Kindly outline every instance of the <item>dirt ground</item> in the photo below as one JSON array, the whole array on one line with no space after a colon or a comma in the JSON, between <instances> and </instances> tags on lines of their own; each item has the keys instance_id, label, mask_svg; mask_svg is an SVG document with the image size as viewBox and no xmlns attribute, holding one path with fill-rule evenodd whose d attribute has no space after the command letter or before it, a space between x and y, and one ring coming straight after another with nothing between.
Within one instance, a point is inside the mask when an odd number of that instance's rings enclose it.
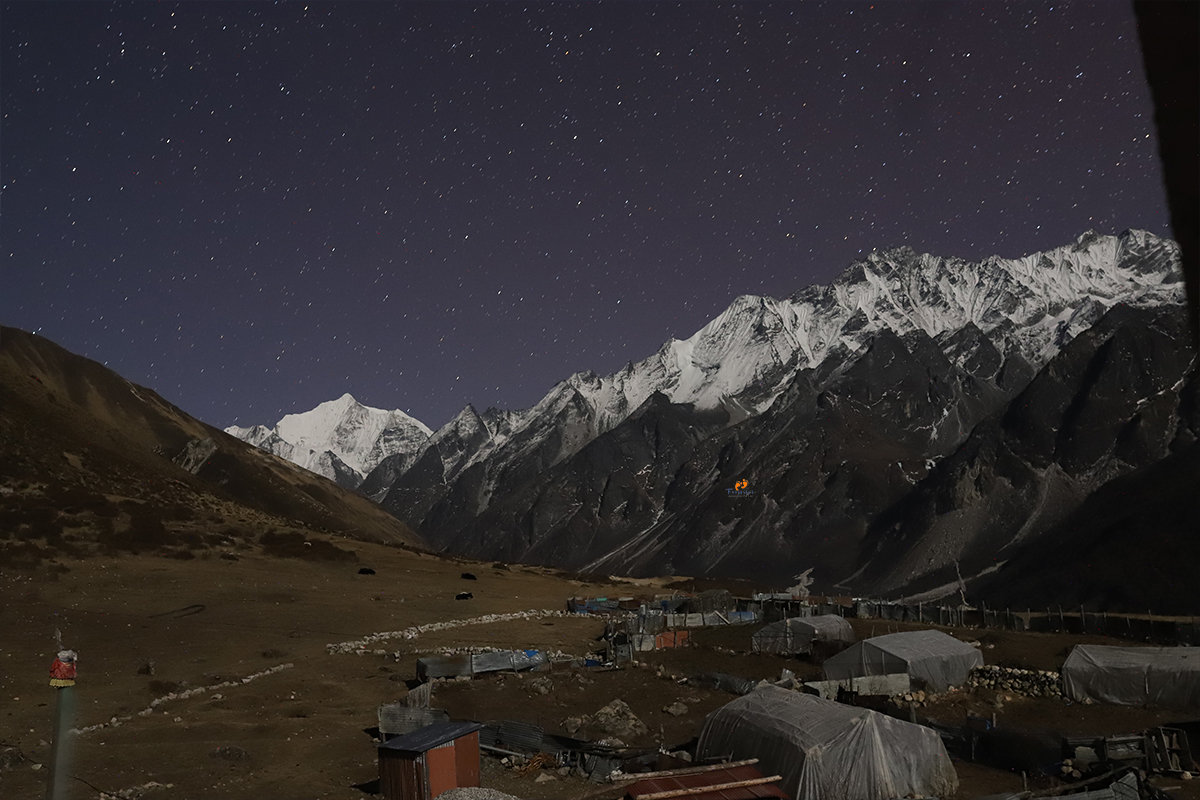
<instances>
[{"instance_id":1,"label":"dirt ground","mask_svg":"<svg viewBox=\"0 0 1200 800\"><path fill-rule=\"evenodd\" d=\"M236 561L203 557L185 561L148 556L99 557L65 561L67 572L0 570L0 748L16 747L25 761L0 770L0 798L44 798L55 693L47 684L56 628L80 656L75 725L90 729L73 738L67 797L98 798L101 792L139 789L147 800L158 798L337 798L368 800L376 790L377 762L372 734L378 705L404 696L419 655L465 645L553 649L580 656L595 648L603 623L595 618L553 617L470 625L370 643L371 655L330 654L325 646L420 624L529 610L563 610L569 595L624 595L654 591L654 584L586 584L547 570L450 561L380 545L355 544L359 562L311 562L246 551ZM679 682L696 673L719 671L750 678L776 678L785 667L804 679L819 675L819 665L799 659L749 654L753 626L695 632L694 647L640 655L646 666L626 669L552 672L546 695L534 689L535 674L507 674L435 684L432 702L455 718L529 721L561 733L564 719L592 713L616 698L626 700L651 733L629 745L678 747L697 737L705 715L733 696ZM945 696L920 711L946 723L996 713L999 723L1080 733L1125 733L1181 717L1179 713L1066 703L1061 700L1004 700L965 693ZM947 629L961 638L980 641L986 662L1056 670L1072 644L1102 638ZM620 796L620 788L567 777L540 784L483 756L482 783L524 798L606 798ZM1021 775L958 762L962 798L1021 788ZM911 627L901 623L853 620L860 637ZM688 712L674 717L663 709L682 700ZM1194 798L1196 781L1173 793ZM455 601L459 591L471 591L473 600ZM360 566L372 567L375 575L358 575Z\"/></svg>"}]
</instances>

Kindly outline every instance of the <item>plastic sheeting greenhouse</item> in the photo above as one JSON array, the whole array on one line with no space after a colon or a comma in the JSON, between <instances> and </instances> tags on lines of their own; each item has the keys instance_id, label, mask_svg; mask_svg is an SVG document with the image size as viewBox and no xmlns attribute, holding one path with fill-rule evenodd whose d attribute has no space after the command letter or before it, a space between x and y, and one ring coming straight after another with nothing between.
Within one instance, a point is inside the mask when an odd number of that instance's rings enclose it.
<instances>
[{"instance_id":1,"label":"plastic sheeting greenhouse","mask_svg":"<svg viewBox=\"0 0 1200 800\"><path fill-rule=\"evenodd\" d=\"M1088 700L1116 704L1166 706L1200 706L1200 647L1133 647L1077 645L1068 656L1062 671L1065 693L1074 701Z\"/></svg>"},{"instance_id":2,"label":"plastic sheeting greenhouse","mask_svg":"<svg viewBox=\"0 0 1200 800\"><path fill-rule=\"evenodd\" d=\"M754 652L786 654L807 654L813 652L814 643L824 643L829 648L842 649L857 640L848 621L837 615L821 615L819 616L792 618L769 624L754 634L752 638L752 645Z\"/></svg>"},{"instance_id":3,"label":"plastic sheeting greenhouse","mask_svg":"<svg viewBox=\"0 0 1200 800\"><path fill-rule=\"evenodd\" d=\"M942 692L953 686L964 685L971 670L984 664L983 657L977 649L939 631L925 630L889 634L867 639L826 660L823 666L826 680L842 680L873 675L885 675L906 672L912 677L924 681L927 687L936 692Z\"/></svg>"},{"instance_id":4,"label":"plastic sheeting greenhouse","mask_svg":"<svg viewBox=\"0 0 1200 800\"><path fill-rule=\"evenodd\" d=\"M700 736L697 755L701 759L732 754L734 760L758 757L761 772L781 775L780 788L797 800L884 800L901 797L947 797L957 789L957 775L937 732L866 709L852 707L768 685L709 713Z\"/></svg>"}]
</instances>

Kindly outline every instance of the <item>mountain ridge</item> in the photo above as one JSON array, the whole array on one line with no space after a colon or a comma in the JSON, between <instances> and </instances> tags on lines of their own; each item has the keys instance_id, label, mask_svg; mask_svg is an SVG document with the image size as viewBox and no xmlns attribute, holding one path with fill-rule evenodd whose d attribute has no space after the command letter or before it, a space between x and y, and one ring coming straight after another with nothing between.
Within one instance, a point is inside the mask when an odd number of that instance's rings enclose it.
<instances>
[{"instance_id":1,"label":"mountain ridge","mask_svg":"<svg viewBox=\"0 0 1200 800\"><path fill-rule=\"evenodd\" d=\"M715 574L786 581L808 567L827 588L895 596L958 587L958 575L986 589L982 576L1002 574L1009 553L1040 545L1042 537L1113 480L1167 457L1195 434L1195 360L1184 329L1178 247L1145 231L1126 231L1118 237L1086 232L1069 245L1015 259L990 258L974 263L896 248L869 253L827 286L810 286L783 300L744 295L687 340L668 340L655 354L604 377L581 371L556 384L535 407L516 411L465 409L408 455L387 456L363 482L366 493L445 553L616 574ZM1125 402L1133 386L1144 392L1143 404ZM988 548L1003 548L1006 556L991 561Z\"/></svg>"},{"instance_id":2,"label":"mountain ridge","mask_svg":"<svg viewBox=\"0 0 1200 800\"><path fill-rule=\"evenodd\" d=\"M811 285L783 300L744 294L687 340L669 339L652 355L604 377L584 370L557 383L534 407L514 411L488 410L481 415L469 405L439 431L461 428L463 415L478 417L490 440L468 457L454 457L446 465L447 479L503 446L503 441L547 414L563 393L573 389L591 409L587 416L596 435L614 427L657 390L672 400L705 408L725 408L735 420L759 414L773 402L787 376L799 369L818 366L829 355L856 351L883 326L903 334L919 329L934 337L958 334L968 325L978 329L1005 361L1019 355L1035 370L1072 337L1090 325L1117 299L1137 303L1177 302L1182 297L1181 278L1164 282L1178 258L1178 246L1145 231L1129 230L1115 237L1085 231L1073 244L1013 259L990 256L979 263L918 253L904 246L875 251L853 263L828 286ZM383 471L369 482L369 496L381 500L388 484L436 444L434 432L428 432L415 453L397 448L372 464ZM327 448L355 468L361 462L334 447L300 448L293 460L307 467ZM226 429L246 440L259 427ZM312 441L325 444L332 436L313 435ZM369 470L354 484L353 488L370 478ZM411 436L400 447L419 442Z\"/></svg>"}]
</instances>

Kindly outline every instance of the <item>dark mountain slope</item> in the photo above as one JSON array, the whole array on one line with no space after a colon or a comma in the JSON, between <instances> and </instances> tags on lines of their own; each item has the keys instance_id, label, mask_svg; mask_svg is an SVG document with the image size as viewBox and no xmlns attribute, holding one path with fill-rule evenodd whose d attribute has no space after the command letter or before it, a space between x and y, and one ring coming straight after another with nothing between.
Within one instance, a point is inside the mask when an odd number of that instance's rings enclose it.
<instances>
[{"instance_id":1,"label":"dark mountain slope","mask_svg":"<svg viewBox=\"0 0 1200 800\"><path fill-rule=\"evenodd\" d=\"M187 415L148 389L130 383L98 363L71 353L46 339L5 326L0 331L0 505L4 510L4 535L60 541L64 530L81 543L123 535L139 525L154 533L144 549L174 544L170 531L234 529L249 536L273 527L335 532L353 538L414 545L420 541L411 530L361 496L244 443Z\"/></svg>"},{"instance_id":2,"label":"dark mountain slope","mask_svg":"<svg viewBox=\"0 0 1200 800\"><path fill-rule=\"evenodd\" d=\"M1182 308L1139 309L1117 306L1094 326L1065 347L1001 413L975 429L969 438L906 498L873 521L861 567L864 590L881 593L931 591L955 581L958 573L968 577L994 570L1058 528L1090 494L1118 476L1148 467L1197 441L1195 350L1187 346ZM1161 528L1154 536L1165 541L1180 535L1183 529ZM1200 491L1200 480L1185 471L1178 479ZM1057 561L1065 569L1073 559Z\"/></svg>"}]
</instances>

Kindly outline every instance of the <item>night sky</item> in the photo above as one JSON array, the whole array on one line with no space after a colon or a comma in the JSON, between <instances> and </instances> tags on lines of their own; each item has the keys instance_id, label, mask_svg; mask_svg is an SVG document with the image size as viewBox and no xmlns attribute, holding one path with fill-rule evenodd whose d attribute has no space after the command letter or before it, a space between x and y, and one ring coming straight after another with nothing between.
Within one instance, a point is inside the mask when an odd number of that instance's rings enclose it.
<instances>
[{"instance_id":1,"label":"night sky","mask_svg":"<svg viewBox=\"0 0 1200 800\"><path fill-rule=\"evenodd\" d=\"M968 258L1015 256L1068 243L1089 227L1110 234L1133 226L1170 236L1153 122L1132 9L1128 3L526 3L18 2L0 7L2 153L0 322L37 332L102 363L214 425L269 423L348 391L370 406L403 409L436 429L465 405L526 408L573 371L609 373L652 354L668 337L687 338L741 294L783 295L833 278L863 252L897 245Z\"/></svg>"}]
</instances>

